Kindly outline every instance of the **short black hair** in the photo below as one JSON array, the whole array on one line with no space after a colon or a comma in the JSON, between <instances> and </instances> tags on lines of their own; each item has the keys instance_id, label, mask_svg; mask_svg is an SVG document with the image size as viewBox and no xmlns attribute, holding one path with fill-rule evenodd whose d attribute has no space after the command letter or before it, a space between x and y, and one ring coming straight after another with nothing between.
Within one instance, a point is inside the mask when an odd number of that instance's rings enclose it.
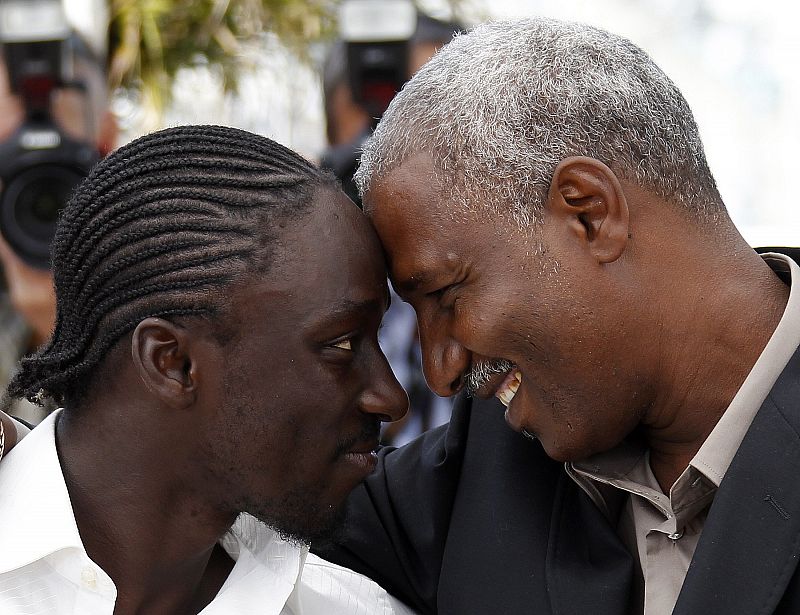
<instances>
[{"instance_id":1,"label":"short black hair","mask_svg":"<svg viewBox=\"0 0 800 615\"><path fill-rule=\"evenodd\" d=\"M321 188L338 186L337 181L294 152L269 139L232 128L216 126L184 126L153 133L124 146L98 164L76 192L59 219L52 250L57 309L55 328L49 342L32 356L22 360L20 369L9 385L8 395L39 401L48 396L59 403L78 403L90 385L90 376L115 343L146 317L188 316L213 317L224 303L225 289L248 272L267 270L281 226L309 211L315 194Z\"/></svg>"}]
</instances>

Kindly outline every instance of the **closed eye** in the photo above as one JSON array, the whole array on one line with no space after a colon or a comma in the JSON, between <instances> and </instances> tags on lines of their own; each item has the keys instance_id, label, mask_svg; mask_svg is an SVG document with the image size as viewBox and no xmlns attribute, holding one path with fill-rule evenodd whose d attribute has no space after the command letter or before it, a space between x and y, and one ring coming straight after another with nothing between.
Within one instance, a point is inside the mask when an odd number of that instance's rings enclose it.
<instances>
[{"instance_id":1,"label":"closed eye","mask_svg":"<svg viewBox=\"0 0 800 615\"><path fill-rule=\"evenodd\" d=\"M447 285L436 290L426 293L426 296L439 299L445 292L451 288L451 285Z\"/></svg>"},{"instance_id":2,"label":"closed eye","mask_svg":"<svg viewBox=\"0 0 800 615\"><path fill-rule=\"evenodd\" d=\"M430 292L425 295L437 302L441 308L451 309L458 295L456 291L460 288L463 281L464 280L452 283Z\"/></svg>"}]
</instances>

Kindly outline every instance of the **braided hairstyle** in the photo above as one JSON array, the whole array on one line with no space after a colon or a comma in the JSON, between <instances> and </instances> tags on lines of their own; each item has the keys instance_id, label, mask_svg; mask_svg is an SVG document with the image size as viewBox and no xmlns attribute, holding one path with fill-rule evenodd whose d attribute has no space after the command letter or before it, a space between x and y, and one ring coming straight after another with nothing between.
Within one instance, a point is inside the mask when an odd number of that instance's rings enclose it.
<instances>
[{"instance_id":1,"label":"braided hairstyle","mask_svg":"<svg viewBox=\"0 0 800 615\"><path fill-rule=\"evenodd\" d=\"M114 344L146 317L189 315L211 318L224 306L224 289L250 271L266 271L281 227L308 212L317 189L336 186L336 180L290 150L266 138L231 128L216 126L184 126L160 131L133 141L99 163L76 192L60 216L52 250L57 309L55 327L49 342L34 355L23 360L8 389L9 395L41 403L46 396L60 403L77 404L90 384L90 376Z\"/></svg>"}]
</instances>

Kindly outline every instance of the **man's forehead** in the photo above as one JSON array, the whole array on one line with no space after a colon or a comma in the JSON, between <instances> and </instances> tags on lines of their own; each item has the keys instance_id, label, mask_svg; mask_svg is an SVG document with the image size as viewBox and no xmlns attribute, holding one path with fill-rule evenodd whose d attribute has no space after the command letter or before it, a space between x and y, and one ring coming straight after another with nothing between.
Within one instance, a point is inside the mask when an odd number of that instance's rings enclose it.
<instances>
[{"instance_id":1,"label":"man's forehead","mask_svg":"<svg viewBox=\"0 0 800 615\"><path fill-rule=\"evenodd\" d=\"M417 215L404 199L390 209L378 210L373 220L383 245L385 254L390 268L390 276L400 292L405 291L411 292L418 287L428 285L435 276L445 269L450 269L461 257L460 235L458 227L453 225L443 225L427 210L421 215Z\"/></svg>"},{"instance_id":2,"label":"man's forehead","mask_svg":"<svg viewBox=\"0 0 800 615\"><path fill-rule=\"evenodd\" d=\"M380 246L373 229L357 206L336 189L322 189L317 191L310 205L302 212L286 216L281 220L270 225L270 233L266 238L270 262L267 278L277 288L296 289L308 284L310 292L317 293L335 283L345 286L367 278L379 280L385 279L385 268Z\"/></svg>"},{"instance_id":3,"label":"man's forehead","mask_svg":"<svg viewBox=\"0 0 800 615\"><path fill-rule=\"evenodd\" d=\"M378 177L372 179L369 189L364 196L364 211L371 216L380 208L393 205L409 199L417 201L422 197L427 200L435 197L439 201L441 190L441 183L432 158L429 154L423 152L415 154L400 163L393 166Z\"/></svg>"}]
</instances>

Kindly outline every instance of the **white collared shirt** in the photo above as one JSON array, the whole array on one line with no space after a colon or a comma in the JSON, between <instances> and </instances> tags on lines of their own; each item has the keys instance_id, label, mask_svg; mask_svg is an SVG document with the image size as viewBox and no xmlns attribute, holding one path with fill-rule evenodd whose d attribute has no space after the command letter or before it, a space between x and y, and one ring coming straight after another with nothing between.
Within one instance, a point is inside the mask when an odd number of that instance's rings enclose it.
<instances>
[{"instance_id":1,"label":"white collared shirt","mask_svg":"<svg viewBox=\"0 0 800 615\"><path fill-rule=\"evenodd\" d=\"M55 446L56 412L48 417L16 446L0 464L0 613L33 615L48 614L113 615L117 591L112 579L89 558L81 541ZM366 577L318 558L303 548L282 539L272 530L249 515L242 514L220 543L236 562L217 597L200 613L207 615L408 615L414 613Z\"/></svg>"}]
</instances>

